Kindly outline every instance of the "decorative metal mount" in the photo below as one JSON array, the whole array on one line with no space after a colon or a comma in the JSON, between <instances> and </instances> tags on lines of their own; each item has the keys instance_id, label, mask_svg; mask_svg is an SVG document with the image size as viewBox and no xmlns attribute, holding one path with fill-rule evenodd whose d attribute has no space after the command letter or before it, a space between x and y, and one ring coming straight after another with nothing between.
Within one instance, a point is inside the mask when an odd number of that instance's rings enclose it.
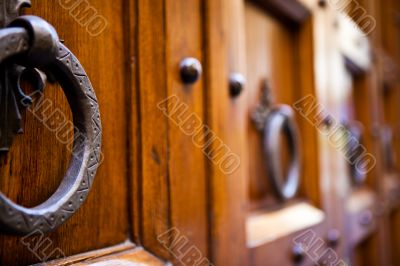
<instances>
[{"instance_id":1,"label":"decorative metal mount","mask_svg":"<svg viewBox=\"0 0 400 266\"><path fill-rule=\"evenodd\" d=\"M262 95L260 103L252 114L252 119L258 131L263 131L266 125L265 121L267 120L271 112L272 101L272 97L271 92L268 82L269 81L265 81L262 93Z\"/></svg>"},{"instance_id":2,"label":"decorative metal mount","mask_svg":"<svg viewBox=\"0 0 400 266\"><path fill-rule=\"evenodd\" d=\"M300 157L299 136L297 126L294 119L294 114L291 108L286 105L272 105L272 100L271 91L267 82L264 85L261 102L252 114L252 119L256 127L263 135L263 144L265 156L265 163L267 166L269 179L275 193L280 199L287 200L293 198L298 190L300 179ZM283 132L289 144L290 158L289 170L286 177L282 171L280 137Z\"/></svg>"},{"instance_id":3,"label":"decorative metal mount","mask_svg":"<svg viewBox=\"0 0 400 266\"><path fill-rule=\"evenodd\" d=\"M3 28L7 26L12 21L17 18L20 14L21 9L25 7L31 7L31 3L30 0L2 0L0 3L0 27Z\"/></svg>"},{"instance_id":4,"label":"decorative metal mount","mask_svg":"<svg viewBox=\"0 0 400 266\"><path fill-rule=\"evenodd\" d=\"M35 68L29 68L10 62L5 62L0 65L0 151L8 151L12 143L13 138L15 134L21 134L23 131L21 124L21 111L32 104L32 98L24 93L20 86L20 80L23 75L27 75L28 78L33 81L34 92L43 90L45 85L46 79L45 75ZM20 10L24 7L30 7L31 3L27 0L5 0L0 2L0 27L5 29L14 20L19 16ZM0 45L0 49L1 57L6 57L6 54L15 47L23 49L28 47L28 39L19 39L14 36L9 42L5 42Z\"/></svg>"},{"instance_id":5,"label":"decorative metal mount","mask_svg":"<svg viewBox=\"0 0 400 266\"><path fill-rule=\"evenodd\" d=\"M9 150L14 134L22 132L21 125L21 110L29 106L32 102L32 98L24 93L19 85L22 74L30 77L29 81L36 84L35 92L43 90L45 83L44 72L60 84L67 99L72 112L74 128L73 148L69 166L59 187L53 195L43 203L33 208L26 208L13 202L0 191L0 232L9 234L24 235L40 232L44 233L54 230L66 222L82 205L90 192L96 173L97 169L101 162L101 141L102 131L98 104L95 92L84 69L72 52L60 42L55 29L43 19L35 16L17 16L21 7L29 5L29 1L13 0L1 0L0 5L0 19L3 27L0 30L0 150Z\"/></svg>"}]
</instances>

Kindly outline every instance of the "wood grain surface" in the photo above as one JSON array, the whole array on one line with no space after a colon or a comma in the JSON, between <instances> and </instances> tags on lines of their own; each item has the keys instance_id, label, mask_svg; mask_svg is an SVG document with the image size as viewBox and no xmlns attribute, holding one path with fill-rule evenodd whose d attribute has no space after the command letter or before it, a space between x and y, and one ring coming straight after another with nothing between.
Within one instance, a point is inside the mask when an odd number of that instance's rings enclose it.
<instances>
[{"instance_id":1,"label":"wood grain surface","mask_svg":"<svg viewBox=\"0 0 400 266\"><path fill-rule=\"evenodd\" d=\"M127 168L126 131L126 123L129 113L124 103L126 95L125 78L128 72L124 71L127 58L125 52L125 26L121 17L125 1L106 2L102 1L90 1L91 5L107 20L108 26L99 36L91 36L85 27L81 26L69 12L60 6L58 1L48 1L33 1L33 8L26 11L46 19L53 25L66 46L77 56L87 72L98 97L103 127L103 148L104 160L98 171L92 190L86 203L68 222L56 231L48 235L54 249L59 248L66 256L105 247L123 242L127 238L128 226L127 200L128 191L126 175ZM70 157L67 147L59 142L53 132L49 130L29 112L24 113L24 134L18 136L9 153L1 156L1 167L0 190L18 203L31 207L43 202L56 190L63 176ZM52 254L43 254L38 257L30 251L20 238L0 235L0 264L8 266L21 265L38 262ZM56 86L48 86L45 90L45 98L54 102L51 110L58 108L70 118L68 105L61 89Z\"/></svg>"},{"instance_id":2,"label":"wood grain surface","mask_svg":"<svg viewBox=\"0 0 400 266\"><path fill-rule=\"evenodd\" d=\"M33 8L24 11L47 19L57 30L64 44L77 56L87 72L98 97L103 127L103 160L88 199L79 211L59 229L41 238L0 235L0 266L26 265L56 259L48 265L171 265L293 265L292 249L295 237L310 229L325 242L329 228L339 230L340 238L335 250L338 256L359 265L399 265L400 220L398 194L388 203L386 184L399 179L400 159L400 92L398 64L400 60L399 0L382 1L374 0L348 1L350 9L340 10L328 1L296 0L113 0L32 0ZM377 159L377 166L368 175L367 183L360 189L351 186L347 164L341 153L319 134L315 126L296 112L302 153L300 189L294 201L282 202L274 194L268 178L261 136L252 123L251 113L260 101L263 86L267 80L271 89L274 103L292 105L305 96L312 95L338 119L359 120L365 126L365 146ZM55 192L67 168L71 152L40 119L59 109L71 121L71 112L61 89L57 84L48 84L43 97L51 103L48 109L38 108L39 118L30 110L23 111L23 134L16 136L9 152L0 154L0 191L16 202L27 207L37 206ZM361 6L377 20L377 27L368 37L373 48L372 66L359 76L347 72L337 36L340 29L337 18L341 12L351 16ZM179 62L188 57L197 58L202 65L203 73L194 84L183 84L180 74ZM378 130L386 124L394 133L393 150L397 158L394 169L385 169L383 142ZM229 82L231 74L241 74L247 79L244 89L236 98L229 94ZM231 171L226 171L215 158L226 155L219 152L226 148L240 163ZM366 227L360 226L359 217L366 209L374 213L374 223ZM88 22L91 15L106 22L104 31L95 33ZM282 165L286 169L288 158L287 147L283 138ZM28 92L33 88L27 79L22 87ZM312 264L308 256L301 265ZM165 101L172 96L175 102Z\"/></svg>"}]
</instances>

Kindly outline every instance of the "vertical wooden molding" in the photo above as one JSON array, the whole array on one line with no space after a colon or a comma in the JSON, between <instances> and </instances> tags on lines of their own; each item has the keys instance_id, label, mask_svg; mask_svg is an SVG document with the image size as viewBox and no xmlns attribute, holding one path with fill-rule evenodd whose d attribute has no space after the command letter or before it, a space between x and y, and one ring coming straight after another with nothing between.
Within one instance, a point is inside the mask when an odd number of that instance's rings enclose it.
<instances>
[{"instance_id":1,"label":"vertical wooden molding","mask_svg":"<svg viewBox=\"0 0 400 266\"><path fill-rule=\"evenodd\" d=\"M140 93L140 111L142 151L141 156L141 238L143 246L152 253L166 260L170 259L170 255L167 249L157 240L158 236L170 229L170 198L169 169L168 118L157 108L157 104L168 97L166 84L167 80L166 42L167 38L166 33L165 2L154 0L139 0L137 13L138 17L138 53L137 57L138 71L138 82Z\"/></svg>"},{"instance_id":2,"label":"vertical wooden molding","mask_svg":"<svg viewBox=\"0 0 400 266\"><path fill-rule=\"evenodd\" d=\"M298 113L297 114L297 120L303 134L302 139L307 141L307 143L302 142L303 163L302 172L303 179L301 185L301 190L312 202L316 206L323 209L324 207L322 201L320 171L319 164L314 163L319 160L318 133L316 127ZM314 55L313 30L314 20L312 16L304 21L296 34L296 39L297 43L296 47L298 55L296 59L297 71L296 78L299 82L299 88L294 93L295 97L299 100L308 95L317 96L315 81Z\"/></svg>"},{"instance_id":3,"label":"vertical wooden molding","mask_svg":"<svg viewBox=\"0 0 400 266\"><path fill-rule=\"evenodd\" d=\"M376 130L376 127L385 123L385 103L383 97L382 88L384 79L383 58L385 51L385 47L386 35L389 27L386 15L383 13L393 1L390 1L384 5L378 1L374 0L367 0L366 3L367 12L373 16L377 23L376 27L369 37L375 56L371 70L367 75L368 96L371 100L367 104L372 109L370 113L371 117L371 130ZM368 255L369 261L374 264L387 265L391 264L390 251L390 241L391 237L390 226L390 213L385 213L380 217L378 217L377 233L371 240L373 246L364 252ZM383 144L382 139L379 137L372 140L373 155L377 158L377 164L371 174L375 177L372 184L379 195L380 199L385 198L384 179L384 166L382 150Z\"/></svg>"},{"instance_id":4,"label":"vertical wooden molding","mask_svg":"<svg viewBox=\"0 0 400 266\"><path fill-rule=\"evenodd\" d=\"M230 174L224 174L218 166L209 162L210 224L211 230L210 241L212 262L216 265L248 265L245 231L245 207L247 187L248 155L245 143L247 131L247 111L246 88L237 99L231 99L229 95L229 75L233 72L238 72L246 76L244 21L244 0L207 0L205 11L206 26L205 30L206 40L206 63L207 115L208 124L214 132L240 159L240 167ZM216 149L217 142L210 145L210 150Z\"/></svg>"},{"instance_id":5,"label":"vertical wooden molding","mask_svg":"<svg viewBox=\"0 0 400 266\"><path fill-rule=\"evenodd\" d=\"M202 78L193 85L186 85L180 80L179 63L186 57L194 57L202 61L203 55L202 18L201 14L202 8L200 1L166 0L161 4L157 1L149 0L139 0L138 11L138 49L137 53L140 102L141 137L142 143L141 166L142 176L137 185L141 185L141 204L139 208L141 212L140 240L145 248L164 259L177 263L191 255L186 253L191 248L196 248L203 257L208 257L207 244L207 222L205 157L201 149L194 144L191 136L185 134L180 126L194 113L204 123L204 91ZM172 243L164 245L158 241L157 237L171 229L177 230L179 238L185 238L188 242L172 247L173 238L169 239ZM173 95L177 97L179 105L183 104L188 108L182 114L174 113L174 106L166 104L168 116L159 109L158 104Z\"/></svg>"},{"instance_id":6,"label":"vertical wooden molding","mask_svg":"<svg viewBox=\"0 0 400 266\"><path fill-rule=\"evenodd\" d=\"M207 229L206 178L206 157L200 143L192 141L198 129L190 129L190 124L200 128L200 135L204 127L196 123L205 124L204 110L207 106L204 94L204 75L192 85L185 85L181 79L179 65L184 58L193 57L203 63L203 35L202 0L166 0L166 36L167 92L168 96L177 96L179 104L183 104L188 108L183 112L173 110L177 107L169 104L171 117L168 130L169 146L169 166L171 217L171 226L179 231L179 237L184 237L189 241L185 245L181 243L173 247L172 252L177 255L171 260L178 265L180 260L185 264L190 265L196 263L190 260L200 256L195 252L200 252L201 259L209 259L207 247ZM196 122L192 123L195 116ZM160 110L160 116L163 115Z\"/></svg>"},{"instance_id":7,"label":"vertical wooden molding","mask_svg":"<svg viewBox=\"0 0 400 266\"><path fill-rule=\"evenodd\" d=\"M129 147L128 160L128 170L129 200L128 198L129 208L128 212L131 226L130 234L132 241L139 245L141 244L141 190L142 192L141 183L142 166L141 155L142 151L141 130L141 110L139 82L138 61L138 1L134 1L124 0L124 6L129 15L122 17L126 33L125 38L126 48L125 48L127 56L125 61L126 81L127 86L126 93L127 96L126 103L129 114L127 129L127 147Z\"/></svg>"}]
</instances>

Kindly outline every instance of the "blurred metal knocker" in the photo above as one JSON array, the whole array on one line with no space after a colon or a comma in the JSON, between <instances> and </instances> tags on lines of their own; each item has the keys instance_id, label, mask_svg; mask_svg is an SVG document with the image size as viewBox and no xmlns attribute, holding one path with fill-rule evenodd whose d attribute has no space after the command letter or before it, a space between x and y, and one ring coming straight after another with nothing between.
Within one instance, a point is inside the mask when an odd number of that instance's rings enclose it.
<instances>
[{"instance_id":1,"label":"blurred metal knocker","mask_svg":"<svg viewBox=\"0 0 400 266\"><path fill-rule=\"evenodd\" d=\"M354 185L360 185L364 183L367 177L366 171L358 167L357 160L358 156L362 155L363 149L363 140L362 136L363 136L364 129L361 123L357 121L350 122L346 122L344 125L348 132L347 137L348 135L347 146L347 155L349 162L349 166L350 176L352 181Z\"/></svg>"},{"instance_id":2,"label":"blurred metal knocker","mask_svg":"<svg viewBox=\"0 0 400 266\"><path fill-rule=\"evenodd\" d=\"M388 125L383 125L381 128L381 136L383 147L383 151L385 170L389 173L396 171L396 157L394 149L395 145L394 144L394 136L393 129Z\"/></svg>"},{"instance_id":3,"label":"blurred metal knocker","mask_svg":"<svg viewBox=\"0 0 400 266\"><path fill-rule=\"evenodd\" d=\"M87 197L101 159L101 124L97 99L91 84L83 68L77 59L59 40L55 29L41 18L34 16L18 16L20 9L25 6L30 6L30 2L26 0L4 0L0 5L4 12L0 14L0 130L0 150L8 151L14 135L22 132L20 111L32 104L32 99L29 95L25 95L20 86L19 82L22 74L27 72L34 76L37 82L34 94L43 90L45 83L45 73L50 75L61 85L69 103L73 115L74 133L72 156L68 169L57 191L46 201L40 205L33 208L26 208L13 202L0 192L0 231L4 233L23 235L38 232L46 233L53 230L61 225L78 210Z\"/></svg>"},{"instance_id":4,"label":"blurred metal knocker","mask_svg":"<svg viewBox=\"0 0 400 266\"><path fill-rule=\"evenodd\" d=\"M266 83L263 94L262 102L251 116L257 128L263 135L263 146L266 159L266 163L271 185L278 197L285 200L291 199L295 196L299 186L300 178L300 158L299 135L292 108L286 105L281 105L271 106L271 99L269 85ZM286 177L282 170L282 162L280 140L282 132L288 143L290 158L289 167Z\"/></svg>"}]
</instances>

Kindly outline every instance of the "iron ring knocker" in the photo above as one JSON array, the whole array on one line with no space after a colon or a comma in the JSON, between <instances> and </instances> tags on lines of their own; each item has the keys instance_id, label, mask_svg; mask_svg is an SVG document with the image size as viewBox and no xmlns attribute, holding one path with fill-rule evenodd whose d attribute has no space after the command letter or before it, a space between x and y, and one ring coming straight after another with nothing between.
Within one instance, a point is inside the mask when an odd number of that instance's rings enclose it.
<instances>
[{"instance_id":1,"label":"iron ring knocker","mask_svg":"<svg viewBox=\"0 0 400 266\"><path fill-rule=\"evenodd\" d=\"M267 166L269 179L275 194L282 199L287 200L292 198L295 196L299 186L300 180L300 157L299 134L292 109L286 105L280 105L270 108L271 102L269 94L269 88L264 91L263 101L252 115L257 128L263 133L263 147L266 159L265 163ZM289 145L290 159L289 168L286 178L282 172L280 139L281 133L284 133Z\"/></svg>"},{"instance_id":2,"label":"iron ring knocker","mask_svg":"<svg viewBox=\"0 0 400 266\"><path fill-rule=\"evenodd\" d=\"M348 131L348 136L349 138L347 144L348 155L350 156L350 160L356 159L352 157L359 155L362 144L363 126L358 122L353 122L344 126ZM352 182L356 185L360 185L364 183L367 177L366 172L359 169L357 165L357 161L349 161L349 169Z\"/></svg>"},{"instance_id":3,"label":"iron ring knocker","mask_svg":"<svg viewBox=\"0 0 400 266\"><path fill-rule=\"evenodd\" d=\"M23 235L38 232L49 232L62 225L68 218L72 216L83 203L87 197L100 162L101 146L101 125L98 104L94 91L86 73L77 59L64 45L60 43L53 27L40 18L32 16L22 16L12 22L10 28L0 29L0 47L7 47L7 50L0 51L0 65L8 63L18 56L18 62L27 62L28 67L37 67L52 74L62 87L72 111L74 127L74 138L72 156L68 170L56 192L45 202L35 208L25 208L13 202L0 192L0 228L2 232ZM3 81L1 91L5 90Z\"/></svg>"},{"instance_id":4,"label":"iron ring knocker","mask_svg":"<svg viewBox=\"0 0 400 266\"><path fill-rule=\"evenodd\" d=\"M298 131L294 119L293 112L289 106L280 106L272 110L265 124L263 145L266 156L266 161L271 184L272 184L275 191L278 196L283 199L290 199L294 197L299 187L300 171L300 164L298 136ZM280 137L282 132L284 133L289 145L290 159L289 168L286 178L282 172L281 157Z\"/></svg>"},{"instance_id":5,"label":"iron ring knocker","mask_svg":"<svg viewBox=\"0 0 400 266\"><path fill-rule=\"evenodd\" d=\"M381 131L381 135L383 146L384 163L385 169L388 173L392 172L396 170L396 161L395 154L393 148L393 142L394 138L393 133L393 129L388 125L384 125Z\"/></svg>"}]
</instances>

